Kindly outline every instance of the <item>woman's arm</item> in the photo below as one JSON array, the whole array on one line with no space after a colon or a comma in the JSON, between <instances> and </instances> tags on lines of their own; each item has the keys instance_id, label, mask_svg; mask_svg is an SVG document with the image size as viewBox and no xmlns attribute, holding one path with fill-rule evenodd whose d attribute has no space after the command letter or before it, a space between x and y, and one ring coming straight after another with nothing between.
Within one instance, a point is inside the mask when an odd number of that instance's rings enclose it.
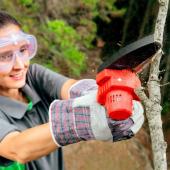
<instances>
[{"instance_id":1,"label":"woman's arm","mask_svg":"<svg viewBox=\"0 0 170 170\"><path fill-rule=\"evenodd\" d=\"M0 143L0 156L4 157L11 160L17 161L23 163L33 160L48 154L53 151L57 149L58 146L53 142L50 130L49 123L41 125L28 129L22 132L14 131L15 132L10 132ZM78 80L71 79L69 79L62 85L61 90L61 98L64 99L68 99L69 97L69 91L70 87ZM40 76L37 76L37 80L38 78ZM55 80L59 80L58 78ZM55 76L56 75L52 76L55 77Z\"/></svg>"},{"instance_id":2,"label":"woman's arm","mask_svg":"<svg viewBox=\"0 0 170 170\"><path fill-rule=\"evenodd\" d=\"M67 99L68 95L67 93L69 88L71 84L72 84L77 80L71 79L69 78L57 73L46 68L40 65L36 64L31 64L27 73L27 82L31 88L32 88L41 96L47 95L51 100L51 102L55 99ZM62 90L62 95L61 93Z\"/></svg>"},{"instance_id":3,"label":"woman's arm","mask_svg":"<svg viewBox=\"0 0 170 170\"><path fill-rule=\"evenodd\" d=\"M11 160L17 161L21 163L25 163L28 162L32 160L38 159L38 158L46 155L57 149L58 147L53 141L50 131L50 128L49 123L45 123L47 124L40 125L26 130L22 132L17 132L17 131L9 133L0 143L0 156L4 157Z\"/></svg>"},{"instance_id":4,"label":"woman's arm","mask_svg":"<svg viewBox=\"0 0 170 170\"><path fill-rule=\"evenodd\" d=\"M69 90L72 85L78 81L79 80L72 79L70 79L66 81L63 85L61 89L61 98L64 99L68 99L70 97L69 94Z\"/></svg>"}]
</instances>

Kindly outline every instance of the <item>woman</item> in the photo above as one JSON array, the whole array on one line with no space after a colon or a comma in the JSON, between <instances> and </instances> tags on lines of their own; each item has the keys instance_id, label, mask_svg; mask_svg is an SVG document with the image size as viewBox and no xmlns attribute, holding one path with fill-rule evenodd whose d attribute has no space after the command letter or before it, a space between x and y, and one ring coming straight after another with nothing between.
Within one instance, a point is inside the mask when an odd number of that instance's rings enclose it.
<instances>
[{"instance_id":1,"label":"woman","mask_svg":"<svg viewBox=\"0 0 170 170\"><path fill-rule=\"evenodd\" d=\"M66 145L84 140L96 139L103 140L113 139L113 141L116 141L132 137L140 128L143 122L142 108L140 104L136 104L136 112L134 108L134 120L132 117L124 121L113 121L107 118L103 107L99 105L95 102L97 86L93 80L87 80L77 81L55 73L37 64L30 65L29 61L35 56L37 48L36 39L34 36L27 34L23 32L21 26L15 18L4 12L0 12L0 169L9 169L46 170L63 169L62 153L60 147ZM78 120L83 120L83 115L90 117L84 125ZM79 109L81 114L75 111ZM136 114L137 111L141 114Z\"/></svg>"}]
</instances>

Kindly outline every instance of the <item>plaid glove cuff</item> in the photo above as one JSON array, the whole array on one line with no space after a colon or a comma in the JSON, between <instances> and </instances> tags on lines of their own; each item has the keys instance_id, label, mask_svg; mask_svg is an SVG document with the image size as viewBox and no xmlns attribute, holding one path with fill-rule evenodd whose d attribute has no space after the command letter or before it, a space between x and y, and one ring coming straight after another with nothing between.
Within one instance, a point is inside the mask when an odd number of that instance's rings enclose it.
<instances>
[{"instance_id":1,"label":"plaid glove cuff","mask_svg":"<svg viewBox=\"0 0 170 170\"><path fill-rule=\"evenodd\" d=\"M119 121L115 121L109 118L108 119L108 124L112 134L113 138L113 142L124 140L129 139L134 136L134 134L130 128L131 128L134 123L132 119L130 118L129 118L125 120Z\"/></svg>"},{"instance_id":2,"label":"plaid glove cuff","mask_svg":"<svg viewBox=\"0 0 170 170\"><path fill-rule=\"evenodd\" d=\"M94 137L90 124L90 108L88 107L77 107L73 108L73 100L56 100L51 104L49 113L50 121L49 119L51 130L52 135L54 141L57 145L62 146L74 143L76 143L83 140L87 140L94 139Z\"/></svg>"},{"instance_id":3,"label":"plaid glove cuff","mask_svg":"<svg viewBox=\"0 0 170 170\"><path fill-rule=\"evenodd\" d=\"M71 87L69 90L69 92L70 98L74 98L82 96L88 93L89 91L96 90L98 87L96 83L96 80L92 79L84 79L80 80L73 85Z\"/></svg>"},{"instance_id":4,"label":"plaid glove cuff","mask_svg":"<svg viewBox=\"0 0 170 170\"><path fill-rule=\"evenodd\" d=\"M116 141L124 140L132 138L140 129L141 128L144 121L143 111L144 113L144 111L142 106L140 102L133 100L133 109L132 116L129 118L128 119L119 121L115 121L109 118L107 119L109 127L111 131L113 138L114 143Z\"/></svg>"}]
</instances>

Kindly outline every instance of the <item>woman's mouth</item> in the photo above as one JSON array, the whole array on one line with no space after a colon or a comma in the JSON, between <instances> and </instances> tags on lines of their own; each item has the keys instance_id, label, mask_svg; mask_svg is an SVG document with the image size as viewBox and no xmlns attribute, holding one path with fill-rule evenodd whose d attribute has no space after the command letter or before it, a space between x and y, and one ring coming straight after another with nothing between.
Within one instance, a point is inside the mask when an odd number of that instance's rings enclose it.
<instances>
[{"instance_id":1,"label":"woman's mouth","mask_svg":"<svg viewBox=\"0 0 170 170\"><path fill-rule=\"evenodd\" d=\"M24 75L24 73L22 71L21 73L13 74L12 73L9 77L13 79L14 80L19 80L23 79Z\"/></svg>"}]
</instances>

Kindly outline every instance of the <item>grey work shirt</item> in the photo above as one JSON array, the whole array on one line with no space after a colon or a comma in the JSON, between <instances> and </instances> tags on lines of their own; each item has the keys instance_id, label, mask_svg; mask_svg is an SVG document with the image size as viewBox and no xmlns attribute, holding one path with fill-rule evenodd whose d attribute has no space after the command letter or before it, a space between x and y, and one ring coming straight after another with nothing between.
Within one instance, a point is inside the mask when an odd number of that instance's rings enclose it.
<instances>
[{"instance_id":1,"label":"grey work shirt","mask_svg":"<svg viewBox=\"0 0 170 170\"><path fill-rule=\"evenodd\" d=\"M49 70L37 64L34 64L29 67L27 74L26 85L21 89L26 96L31 99L33 103L33 107L31 111L26 111L28 105L24 103L8 98L9 97L0 96L0 142L8 133L15 131L22 131L29 128L42 124L47 123L49 119L48 115L48 111L50 103L55 99L59 99L60 97L61 88L64 82L68 80L68 78L56 73ZM26 170L62 170L63 166L62 153L60 148L54 152L37 160L30 162L26 164ZM4 159L0 156L0 162L2 163ZM43 136L43 131L42 134Z\"/></svg>"}]
</instances>

